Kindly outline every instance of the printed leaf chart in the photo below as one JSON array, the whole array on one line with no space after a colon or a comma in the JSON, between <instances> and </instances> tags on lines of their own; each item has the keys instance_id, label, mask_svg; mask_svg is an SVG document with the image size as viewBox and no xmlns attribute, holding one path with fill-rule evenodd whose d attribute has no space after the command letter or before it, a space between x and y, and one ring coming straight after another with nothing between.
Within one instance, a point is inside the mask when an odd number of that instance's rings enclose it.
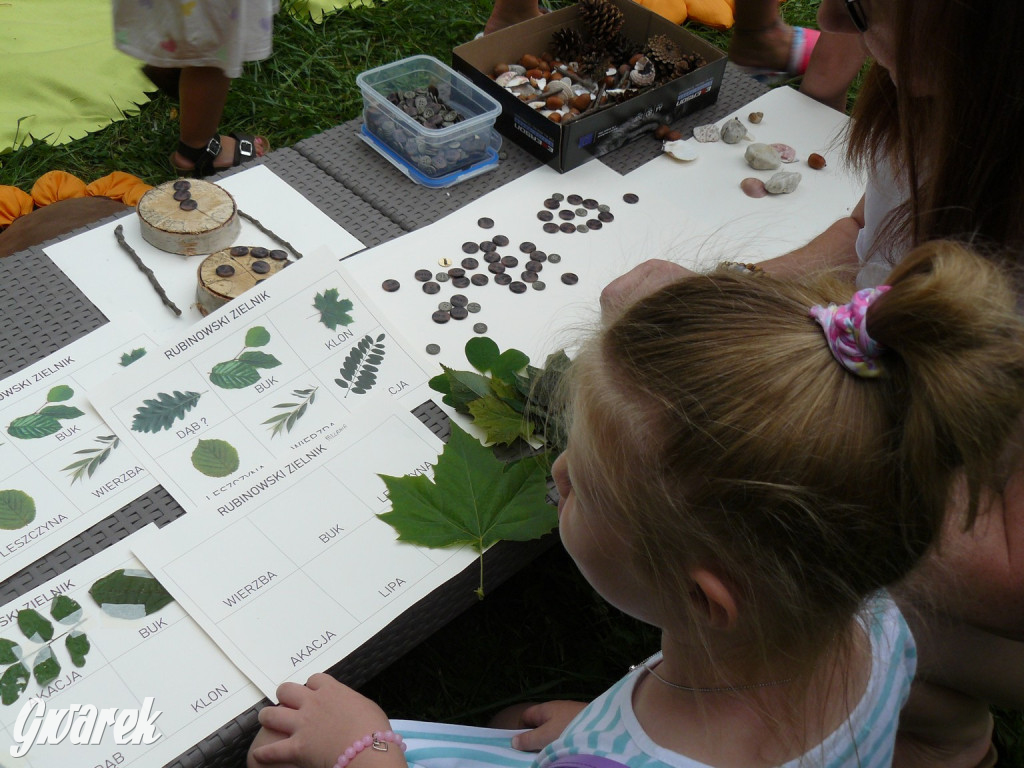
<instances>
[{"instance_id":1,"label":"printed leaf chart","mask_svg":"<svg viewBox=\"0 0 1024 768\"><path fill-rule=\"evenodd\" d=\"M191 456L191 460L194 467L203 474L212 477L225 477L236 471L240 464L237 450L228 442L218 439L200 439Z\"/></svg>"},{"instance_id":2,"label":"printed leaf chart","mask_svg":"<svg viewBox=\"0 0 1024 768\"><path fill-rule=\"evenodd\" d=\"M201 393L175 391L171 394L160 392L155 399L148 399L143 401L143 405L138 407L132 421L132 430L137 432L152 433L170 429L176 420L183 419L186 413L196 405L201 397Z\"/></svg>"},{"instance_id":3,"label":"printed leaf chart","mask_svg":"<svg viewBox=\"0 0 1024 768\"><path fill-rule=\"evenodd\" d=\"M83 455L88 457L74 462L63 468L62 471L70 471L73 484L84 476L92 477L98 467L109 458L111 452L121 443L115 435L97 436L96 441L100 447L79 450L74 452L75 455Z\"/></svg>"},{"instance_id":4,"label":"printed leaf chart","mask_svg":"<svg viewBox=\"0 0 1024 768\"><path fill-rule=\"evenodd\" d=\"M33 439L45 437L59 432L62 428L59 420L79 418L85 414L76 407L64 405L50 405L68 400L74 395L73 389L65 385L61 385L52 388L47 395L47 403L31 414L14 418L7 428L8 434L17 439Z\"/></svg>"},{"instance_id":5,"label":"printed leaf chart","mask_svg":"<svg viewBox=\"0 0 1024 768\"><path fill-rule=\"evenodd\" d=\"M565 448L565 432L562 414L551 410L554 395L562 377L571 364L563 350L548 356L543 369L530 366L528 356L513 348L501 353L494 341L486 337L475 337L467 342L465 349L467 360L480 372L455 370L442 365L443 373L429 380L430 387L443 394L443 401L460 412L472 415L475 424L484 429L488 443L510 444L518 438L529 441L540 433L547 448L556 454Z\"/></svg>"},{"instance_id":6,"label":"printed leaf chart","mask_svg":"<svg viewBox=\"0 0 1024 768\"><path fill-rule=\"evenodd\" d=\"M376 375L383 360L385 352L383 341L386 335L382 333L374 340L371 335L364 336L350 351L346 357L339 372L341 377L334 381L341 387L346 390L346 399L349 393L366 394L376 383Z\"/></svg>"},{"instance_id":7,"label":"printed leaf chart","mask_svg":"<svg viewBox=\"0 0 1024 768\"><path fill-rule=\"evenodd\" d=\"M314 298L313 305L320 313L320 322L329 329L334 330L340 325L347 326L353 322L353 318L348 314L353 308L353 302L348 299L339 299L339 294L337 288L332 288L321 293L317 293Z\"/></svg>"},{"instance_id":8,"label":"printed leaf chart","mask_svg":"<svg viewBox=\"0 0 1024 768\"><path fill-rule=\"evenodd\" d=\"M306 413L308 406L314 404L317 387L293 390L291 395L300 401L275 404L274 409L285 409L262 422L262 424L271 425L271 436L276 437L284 431L290 432L297 422Z\"/></svg>"},{"instance_id":9,"label":"printed leaf chart","mask_svg":"<svg viewBox=\"0 0 1024 768\"><path fill-rule=\"evenodd\" d=\"M539 538L557 525L557 512L546 500L547 488L545 468L533 458L504 465L491 451L453 422L451 436L435 466L433 482L424 475L397 477L380 475L389 492L392 509L378 516L397 530L400 540L427 547L441 547L470 544L480 553L499 540L526 540ZM483 577L481 556L481 579L477 594L483 597Z\"/></svg>"},{"instance_id":10,"label":"printed leaf chart","mask_svg":"<svg viewBox=\"0 0 1024 768\"><path fill-rule=\"evenodd\" d=\"M245 338L245 349L230 361L221 362L214 365L210 373L210 380L214 385L226 389L241 389L257 383L263 377L258 369L278 367L281 363L274 356L251 348L265 346L270 340L270 334L264 327L256 326L249 329Z\"/></svg>"},{"instance_id":11,"label":"printed leaf chart","mask_svg":"<svg viewBox=\"0 0 1024 768\"><path fill-rule=\"evenodd\" d=\"M17 612L16 623L25 639L42 646L29 656L33 675L40 686L46 686L61 674L61 664L53 649L52 642L55 636L55 628L52 622L34 609L22 609ZM77 667L83 667L91 647L88 638L78 628L84 617L82 607L73 599L64 594L56 596L51 602L50 611L51 618L69 630L63 637L65 646L72 664ZM0 664L8 665L0 679L0 701L4 706L15 703L28 686L30 678L23 649L17 642L0 637Z\"/></svg>"},{"instance_id":12,"label":"printed leaf chart","mask_svg":"<svg viewBox=\"0 0 1024 768\"><path fill-rule=\"evenodd\" d=\"M34 500L22 490L9 489L0 491L0 529L15 530L26 526L35 519L36 509Z\"/></svg>"},{"instance_id":13,"label":"printed leaf chart","mask_svg":"<svg viewBox=\"0 0 1024 768\"><path fill-rule=\"evenodd\" d=\"M146 354L146 348L137 348L121 355L119 364L123 367L127 367L142 357Z\"/></svg>"}]
</instances>

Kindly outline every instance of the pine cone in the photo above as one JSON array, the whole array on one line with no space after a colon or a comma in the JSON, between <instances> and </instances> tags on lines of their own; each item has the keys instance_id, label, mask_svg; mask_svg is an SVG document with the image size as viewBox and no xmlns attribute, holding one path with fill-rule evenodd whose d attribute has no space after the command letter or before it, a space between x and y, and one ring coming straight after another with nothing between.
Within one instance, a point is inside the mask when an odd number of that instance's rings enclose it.
<instances>
[{"instance_id":1,"label":"pine cone","mask_svg":"<svg viewBox=\"0 0 1024 768\"><path fill-rule=\"evenodd\" d=\"M666 36L661 34L656 34L647 39L646 54L654 63L656 67L670 71L681 58L681 53L676 43Z\"/></svg>"},{"instance_id":2,"label":"pine cone","mask_svg":"<svg viewBox=\"0 0 1024 768\"><path fill-rule=\"evenodd\" d=\"M557 58L563 62L567 62L577 60L583 52L586 47L582 35L574 29L568 28L562 28L555 31L552 36L551 45Z\"/></svg>"},{"instance_id":3,"label":"pine cone","mask_svg":"<svg viewBox=\"0 0 1024 768\"><path fill-rule=\"evenodd\" d=\"M578 60L578 73L584 77L591 80L597 81L605 76L605 72L609 64L609 60L606 53L602 50L591 49L583 54Z\"/></svg>"},{"instance_id":4,"label":"pine cone","mask_svg":"<svg viewBox=\"0 0 1024 768\"><path fill-rule=\"evenodd\" d=\"M579 0L577 5L581 19L594 40L600 44L605 44L614 38L616 34L620 32L624 24L624 15L616 6L604 0Z\"/></svg>"},{"instance_id":5,"label":"pine cone","mask_svg":"<svg viewBox=\"0 0 1024 768\"><path fill-rule=\"evenodd\" d=\"M613 63L617 65L627 62L635 53L642 52L642 48L620 32L606 45L609 54Z\"/></svg>"},{"instance_id":6,"label":"pine cone","mask_svg":"<svg viewBox=\"0 0 1024 768\"><path fill-rule=\"evenodd\" d=\"M700 54L692 53L681 54L680 60L675 63L674 68L674 76L679 77L683 76L707 64L706 60Z\"/></svg>"}]
</instances>

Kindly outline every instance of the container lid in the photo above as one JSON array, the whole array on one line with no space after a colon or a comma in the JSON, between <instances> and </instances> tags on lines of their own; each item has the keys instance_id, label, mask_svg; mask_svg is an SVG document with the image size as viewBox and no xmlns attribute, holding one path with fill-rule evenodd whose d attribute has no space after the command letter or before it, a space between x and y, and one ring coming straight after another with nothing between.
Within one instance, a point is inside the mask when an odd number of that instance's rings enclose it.
<instances>
[{"instance_id":1,"label":"container lid","mask_svg":"<svg viewBox=\"0 0 1024 768\"><path fill-rule=\"evenodd\" d=\"M486 157L474 164L442 176L432 177L425 175L373 135L363 123L360 129L359 137L376 150L400 171L417 184L432 188L444 188L489 171L496 167L499 159L497 151L501 144L501 138L497 131L491 129L490 144L486 151Z\"/></svg>"}]
</instances>

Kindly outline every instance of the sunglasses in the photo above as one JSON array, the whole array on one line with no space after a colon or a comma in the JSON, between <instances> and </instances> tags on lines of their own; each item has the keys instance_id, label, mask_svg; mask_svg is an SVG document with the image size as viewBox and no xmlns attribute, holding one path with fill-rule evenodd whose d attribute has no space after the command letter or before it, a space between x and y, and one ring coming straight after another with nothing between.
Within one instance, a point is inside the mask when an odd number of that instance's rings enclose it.
<instances>
[{"instance_id":1,"label":"sunglasses","mask_svg":"<svg viewBox=\"0 0 1024 768\"><path fill-rule=\"evenodd\" d=\"M864 33L868 30L867 20L860 0L845 0L846 8L853 23L859 32Z\"/></svg>"}]
</instances>

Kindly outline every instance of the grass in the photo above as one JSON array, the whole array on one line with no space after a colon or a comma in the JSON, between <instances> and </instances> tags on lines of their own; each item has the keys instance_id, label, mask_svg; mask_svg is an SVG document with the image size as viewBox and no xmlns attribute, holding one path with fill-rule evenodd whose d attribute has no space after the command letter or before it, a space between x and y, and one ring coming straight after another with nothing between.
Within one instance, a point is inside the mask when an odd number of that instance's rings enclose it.
<instances>
[{"instance_id":1,"label":"grass","mask_svg":"<svg viewBox=\"0 0 1024 768\"><path fill-rule=\"evenodd\" d=\"M392 716L483 724L495 710L509 703L546 698L591 698L658 647L657 633L604 604L578 574L558 545L365 686L364 692L379 701ZM491 9L491 0L392 0L379 7L362 7L329 16L319 25L282 12L276 19L273 57L248 67L234 85L222 123L226 130L238 129L266 135L274 146L286 146L360 115L363 104L354 78L360 71L417 53L427 53L449 62L451 49L480 31ZM12 152L0 155L0 182L27 189L44 172L59 168L89 181L115 170L127 171L155 184L173 177L167 159L177 143L176 104L160 95L126 118L82 139L56 147L26 140ZM1003 766L1024 766L1024 713L999 713L997 731ZM785 18L792 24L814 26L818 0L790 0L783 7ZM691 30L723 49L728 45L728 34L691 26Z\"/></svg>"}]
</instances>

